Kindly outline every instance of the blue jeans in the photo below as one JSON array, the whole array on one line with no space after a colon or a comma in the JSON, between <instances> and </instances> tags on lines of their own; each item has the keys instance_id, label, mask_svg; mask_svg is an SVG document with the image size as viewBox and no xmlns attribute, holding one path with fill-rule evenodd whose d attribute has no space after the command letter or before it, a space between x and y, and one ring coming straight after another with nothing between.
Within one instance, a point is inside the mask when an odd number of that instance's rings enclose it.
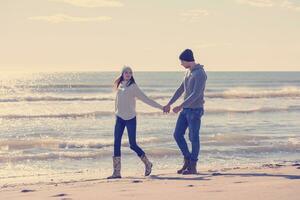
<instances>
[{"instance_id":1,"label":"blue jeans","mask_svg":"<svg viewBox=\"0 0 300 200\"><path fill-rule=\"evenodd\" d=\"M137 153L138 156L140 157L146 154L144 152L137 144L136 141L136 117L133 117L135 118L129 120L125 120L117 116L116 115L116 120L114 132L114 156L116 157L120 157L121 155L121 142L123 134L125 127L127 128L128 135L130 148Z\"/></svg>"},{"instance_id":2,"label":"blue jeans","mask_svg":"<svg viewBox=\"0 0 300 200\"><path fill-rule=\"evenodd\" d=\"M202 108L185 108L180 112L179 117L178 117L174 134L174 137L178 146L180 149L185 159L188 159L194 161L198 161L198 157L200 149L200 140L199 138L201 122L201 118L204 113L204 109ZM189 151L187 143L184 137L187 127L189 130L189 139L192 145L192 150L191 152Z\"/></svg>"}]
</instances>

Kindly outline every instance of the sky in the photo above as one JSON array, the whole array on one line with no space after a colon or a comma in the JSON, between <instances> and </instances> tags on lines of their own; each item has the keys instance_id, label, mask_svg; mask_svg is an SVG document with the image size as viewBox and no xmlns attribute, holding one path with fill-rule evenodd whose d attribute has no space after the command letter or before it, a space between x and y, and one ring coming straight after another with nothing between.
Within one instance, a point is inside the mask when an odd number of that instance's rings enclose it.
<instances>
[{"instance_id":1,"label":"sky","mask_svg":"<svg viewBox=\"0 0 300 200\"><path fill-rule=\"evenodd\" d=\"M208 71L300 71L300 0L0 0L0 70L33 71L86 71L118 71L124 65L131 65L135 71L175 71L182 70L178 57L184 49L189 48L193 50L196 61L204 65Z\"/></svg>"}]
</instances>

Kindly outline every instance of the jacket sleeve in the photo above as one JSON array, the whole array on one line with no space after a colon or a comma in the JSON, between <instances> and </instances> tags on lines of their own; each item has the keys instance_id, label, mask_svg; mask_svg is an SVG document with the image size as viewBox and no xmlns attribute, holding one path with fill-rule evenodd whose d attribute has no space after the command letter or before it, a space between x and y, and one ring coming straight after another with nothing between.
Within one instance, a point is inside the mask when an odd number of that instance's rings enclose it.
<instances>
[{"instance_id":1,"label":"jacket sleeve","mask_svg":"<svg viewBox=\"0 0 300 200\"><path fill-rule=\"evenodd\" d=\"M184 101L181 105L183 107L187 107L191 105L194 101L202 95L202 91L203 91L205 87L206 77L202 72L200 75L193 77L195 78L194 81L195 81L192 92Z\"/></svg>"},{"instance_id":2,"label":"jacket sleeve","mask_svg":"<svg viewBox=\"0 0 300 200\"><path fill-rule=\"evenodd\" d=\"M177 99L183 94L184 90L184 80L179 87L178 87L173 96L170 100L168 104L169 105L171 105L176 102Z\"/></svg>"}]
</instances>

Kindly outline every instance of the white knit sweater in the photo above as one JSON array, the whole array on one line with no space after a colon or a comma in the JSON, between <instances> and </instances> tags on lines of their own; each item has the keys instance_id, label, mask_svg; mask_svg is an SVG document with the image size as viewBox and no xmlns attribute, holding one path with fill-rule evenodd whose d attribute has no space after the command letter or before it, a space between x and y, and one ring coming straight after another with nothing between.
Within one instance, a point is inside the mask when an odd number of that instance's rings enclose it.
<instances>
[{"instance_id":1,"label":"white knit sweater","mask_svg":"<svg viewBox=\"0 0 300 200\"><path fill-rule=\"evenodd\" d=\"M139 87L135 84L134 83L127 87L126 82L122 82L119 87L117 91L115 102L115 114L125 120L133 119L136 115L136 98L153 107L158 109L163 110L163 106L162 106L153 100L147 97Z\"/></svg>"}]
</instances>

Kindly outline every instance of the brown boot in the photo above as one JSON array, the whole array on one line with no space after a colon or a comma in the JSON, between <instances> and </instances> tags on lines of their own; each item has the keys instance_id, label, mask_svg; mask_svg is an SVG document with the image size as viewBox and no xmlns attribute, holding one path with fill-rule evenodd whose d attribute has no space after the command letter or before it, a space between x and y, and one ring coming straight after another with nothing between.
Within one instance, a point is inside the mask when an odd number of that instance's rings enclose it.
<instances>
[{"instance_id":1,"label":"brown boot","mask_svg":"<svg viewBox=\"0 0 300 200\"><path fill-rule=\"evenodd\" d=\"M106 178L108 179L117 179L121 178L121 157L113 157L113 174L110 176Z\"/></svg>"},{"instance_id":2,"label":"brown boot","mask_svg":"<svg viewBox=\"0 0 300 200\"><path fill-rule=\"evenodd\" d=\"M185 158L184 161L183 165L181 169L177 171L178 174L182 174L184 170L186 170L188 167L190 163L190 160Z\"/></svg>"},{"instance_id":3,"label":"brown boot","mask_svg":"<svg viewBox=\"0 0 300 200\"><path fill-rule=\"evenodd\" d=\"M146 156L147 155L144 155L140 157L142 161L145 165L145 176L149 176L151 173L153 164L150 162Z\"/></svg>"},{"instance_id":4,"label":"brown boot","mask_svg":"<svg viewBox=\"0 0 300 200\"><path fill-rule=\"evenodd\" d=\"M181 173L184 175L194 174L197 174L197 161L190 161L190 163L186 170L185 170Z\"/></svg>"}]
</instances>

